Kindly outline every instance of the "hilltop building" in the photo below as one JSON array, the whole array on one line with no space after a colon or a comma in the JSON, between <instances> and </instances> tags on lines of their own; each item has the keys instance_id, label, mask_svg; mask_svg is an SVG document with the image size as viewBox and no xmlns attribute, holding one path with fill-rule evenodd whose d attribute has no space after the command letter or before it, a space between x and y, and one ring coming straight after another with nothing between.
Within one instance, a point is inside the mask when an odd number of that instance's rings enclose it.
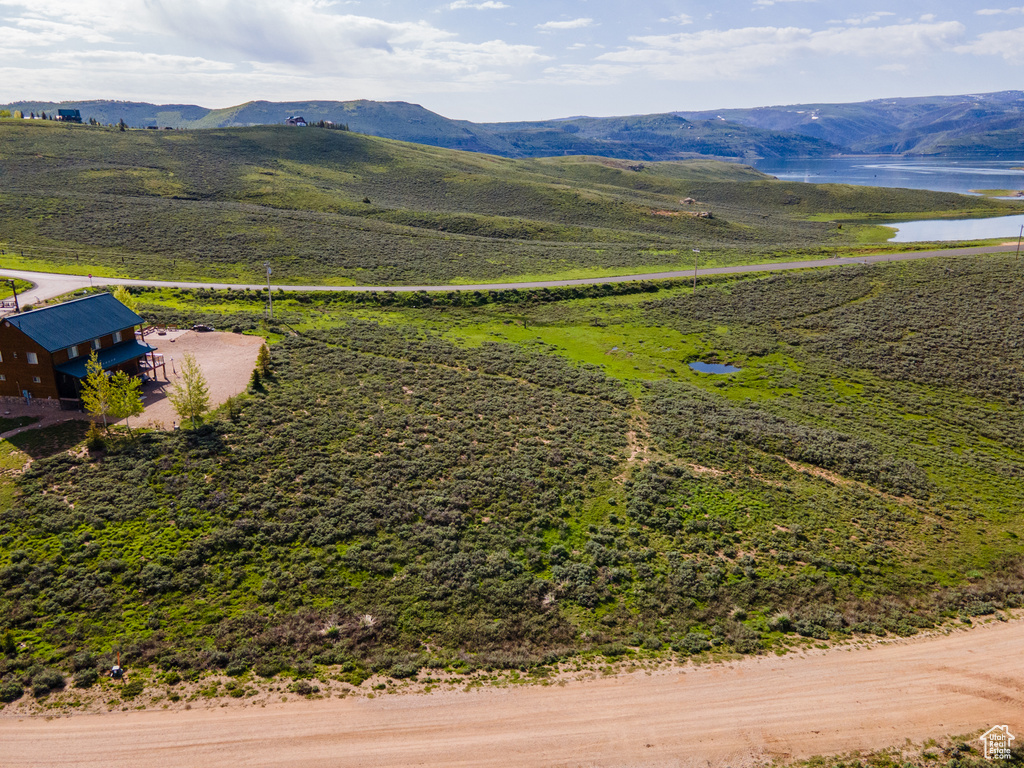
<instances>
[{"instance_id":1,"label":"hilltop building","mask_svg":"<svg viewBox=\"0 0 1024 768\"><path fill-rule=\"evenodd\" d=\"M137 340L135 329L143 323L143 319L107 292L19 314L11 314L0 320L0 398L9 397L23 399L78 400L90 352L95 350L102 367L108 371L123 370L132 375L139 375L143 368L151 369L162 364L153 347Z\"/></svg>"},{"instance_id":2,"label":"hilltop building","mask_svg":"<svg viewBox=\"0 0 1024 768\"><path fill-rule=\"evenodd\" d=\"M285 120L285 124L291 126L306 127L307 123L302 116L290 116Z\"/></svg>"},{"instance_id":3,"label":"hilltop building","mask_svg":"<svg viewBox=\"0 0 1024 768\"><path fill-rule=\"evenodd\" d=\"M82 120L79 109L58 109L56 120L66 122L81 124Z\"/></svg>"}]
</instances>

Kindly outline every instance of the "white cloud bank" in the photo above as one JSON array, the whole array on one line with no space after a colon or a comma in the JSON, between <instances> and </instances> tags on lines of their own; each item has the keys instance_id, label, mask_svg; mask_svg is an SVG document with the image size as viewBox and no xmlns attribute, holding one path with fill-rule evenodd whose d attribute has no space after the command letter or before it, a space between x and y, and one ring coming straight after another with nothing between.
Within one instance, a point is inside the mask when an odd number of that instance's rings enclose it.
<instances>
[{"instance_id":1,"label":"white cloud bank","mask_svg":"<svg viewBox=\"0 0 1024 768\"><path fill-rule=\"evenodd\" d=\"M544 31L566 30L583 28L592 26L595 21L591 18L577 18L577 19L561 21L551 21L536 25L536 29Z\"/></svg>"},{"instance_id":2,"label":"white cloud bank","mask_svg":"<svg viewBox=\"0 0 1024 768\"><path fill-rule=\"evenodd\" d=\"M841 55L863 58L868 66L882 66L938 49L951 49L966 31L960 22L916 23L876 27L835 27L819 31L798 27L756 27L632 37L630 46L598 56L601 68L616 64L626 72L642 71L647 75L661 80L735 79L803 55L826 57Z\"/></svg>"},{"instance_id":3,"label":"white cloud bank","mask_svg":"<svg viewBox=\"0 0 1024 768\"><path fill-rule=\"evenodd\" d=\"M483 2L469 2L466 0L455 0L455 2L449 3L448 10L470 9L479 10L497 10L510 8L510 6L502 2L495 0L486 0Z\"/></svg>"},{"instance_id":4,"label":"white cloud bank","mask_svg":"<svg viewBox=\"0 0 1024 768\"><path fill-rule=\"evenodd\" d=\"M251 61L275 65L303 76L316 74L376 79L399 78L405 81L438 78L480 78L484 70L497 69L502 71L548 60L536 46L493 40L481 42L462 42L454 34L422 20L394 22L355 14L335 13L330 5L310 0L146 0L146 4L166 32L203 50L228 49ZM504 8L501 2L463 3L464 8Z\"/></svg>"},{"instance_id":5,"label":"white cloud bank","mask_svg":"<svg viewBox=\"0 0 1024 768\"><path fill-rule=\"evenodd\" d=\"M1024 50L1021 46L1024 33L1024 26L1016 29L991 32L981 34L972 42L955 48L957 53L965 54L998 56L1008 63L1013 64L1024 64Z\"/></svg>"}]
</instances>

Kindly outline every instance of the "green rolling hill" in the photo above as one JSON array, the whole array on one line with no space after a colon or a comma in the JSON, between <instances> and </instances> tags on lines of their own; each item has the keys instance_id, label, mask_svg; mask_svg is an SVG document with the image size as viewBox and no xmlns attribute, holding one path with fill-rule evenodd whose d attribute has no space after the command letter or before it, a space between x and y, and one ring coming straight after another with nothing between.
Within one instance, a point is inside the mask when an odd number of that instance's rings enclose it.
<instances>
[{"instance_id":1,"label":"green rolling hill","mask_svg":"<svg viewBox=\"0 0 1024 768\"><path fill-rule=\"evenodd\" d=\"M858 244L870 233L849 220L945 211L952 215L1009 213L1018 209L1013 204L942 193L779 182L742 165L704 160L645 162L593 157L511 159L365 136L349 131L269 126L191 131L126 130L14 119L0 121L0 152L5 174L0 197L0 246L25 254L25 265L146 277L176 276L249 281L262 275L265 260L276 263L275 275L287 282L332 281L364 283L483 282L529 276L625 273L691 264L690 248L701 247L716 264L740 263L827 253ZM851 222L841 229L831 217Z\"/></svg>"}]
</instances>

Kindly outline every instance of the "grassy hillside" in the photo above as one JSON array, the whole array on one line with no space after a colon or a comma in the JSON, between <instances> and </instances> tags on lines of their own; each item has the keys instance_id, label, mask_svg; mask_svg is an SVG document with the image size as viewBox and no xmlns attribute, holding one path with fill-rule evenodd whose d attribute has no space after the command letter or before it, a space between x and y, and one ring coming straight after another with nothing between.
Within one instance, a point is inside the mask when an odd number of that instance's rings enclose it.
<instances>
[{"instance_id":1,"label":"grassy hillside","mask_svg":"<svg viewBox=\"0 0 1024 768\"><path fill-rule=\"evenodd\" d=\"M1024 604L1021 511L1024 507L1024 348L1016 341L1023 267L1011 257L985 257L703 281L695 295L686 287L620 286L511 294L495 303L482 296L389 296L384 307L367 295L294 296L275 303L288 327L273 327L273 373L236 410L194 432L150 433L91 454L42 440L4 447L10 469L34 454L30 469L0 481L10 500L0 517L0 630L11 632L0 691L46 677L46 667L99 666L119 648L125 661L194 676L209 668L243 676L325 665L355 684L373 671L406 678L422 668L528 667L575 653L693 655L805 645L858 633L907 635L944 620L964 621ZM165 291L141 294L145 314L164 319L259 324L260 294ZM686 365L693 360L727 361L743 369L727 377L698 374Z\"/></svg>"},{"instance_id":2,"label":"grassy hillside","mask_svg":"<svg viewBox=\"0 0 1024 768\"><path fill-rule=\"evenodd\" d=\"M516 160L396 142L342 131L265 127L180 132L130 131L13 120L0 122L0 157L6 171L0 197L0 247L17 254L6 265L142 277L187 277L258 281L271 260L276 279L287 282L425 283L453 281L476 282L523 276L626 272L687 266L693 246L702 248L707 263L725 264L828 254L878 235L854 222L885 213L893 216L995 214L1017 210L1014 204L940 193L780 183L743 166L702 160L659 163L576 157ZM849 222L840 229L828 219L834 216Z\"/></svg>"}]
</instances>

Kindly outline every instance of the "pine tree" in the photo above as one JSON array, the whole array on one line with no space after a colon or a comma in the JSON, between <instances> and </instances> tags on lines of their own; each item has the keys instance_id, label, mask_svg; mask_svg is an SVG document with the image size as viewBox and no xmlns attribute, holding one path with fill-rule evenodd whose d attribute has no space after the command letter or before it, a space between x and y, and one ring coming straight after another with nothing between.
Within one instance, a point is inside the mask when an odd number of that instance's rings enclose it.
<instances>
[{"instance_id":1,"label":"pine tree","mask_svg":"<svg viewBox=\"0 0 1024 768\"><path fill-rule=\"evenodd\" d=\"M270 367L271 361L269 347L265 344L260 348L256 361L256 369L260 372L261 376L266 377L270 374Z\"/></svg>"},{"instance_id":2,"label":"pine tree","mask_svg":"<svg viewBox=\"0 0 1024 768\"><path fill-rule=\"evenodd\" d=\"M198 421L209 409L209 396L208 385L199 365L191 353L186 353L182 362L182 371L179 380L169 392L168 397L182 421L190 419L194 428L198 428Z\"/></svg>"},{"instance_id":3,"label":"pine tree","mask_svg":"<svg viewBox=\"0 0 1024 768\"><path fill-rule=\"evenodd\" d=\"M81 393L81 399L84 406L89 413L102 416L104 427L107 428L107 415L112 413L113 395L110 381L103 369L94 350L90 354L86 364L86 375Z\"/></svg>"}]
</instances>

